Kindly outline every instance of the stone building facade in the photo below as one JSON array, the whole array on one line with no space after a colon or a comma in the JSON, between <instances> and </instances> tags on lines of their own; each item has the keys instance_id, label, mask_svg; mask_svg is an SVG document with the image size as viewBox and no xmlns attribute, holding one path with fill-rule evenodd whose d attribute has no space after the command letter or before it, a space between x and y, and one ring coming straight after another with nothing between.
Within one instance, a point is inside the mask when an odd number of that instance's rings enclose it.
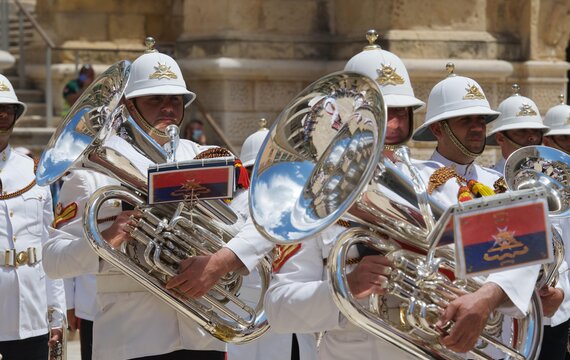
<instances>
[{"instance_id":1,"label":"stone building facade","mask_svg":"<svg viewBox=\"0 0 570 360\"><path fill-rule=\"evenodd\" d=\"M62 85L73 73L75 55L79 54L80 62L96 63L96 69L102 69L118 59L136 57L143 48L143 38L150 34L179 60L189 87L196 92L205 109L217 121L232 144L238 148L247 135L256 130L258 118L265 117L271 122L293 97L307 85L321 76L342 69L347 59L361 50L366 43L364 35L368 29L375 28L381 35L380 45L400 56L407 66L417 96L426 102L431 87L446 76L445 64L451 60L456 64L456 73L475 78L483 87L493 107L509 95L512 82L520 84L522 94L535 100L542 113L555 104L559 94L567 92L569 63L567 57L570 35L570 1L561 0L301 0L37 0L36 11L39 21L62 50L56 51L52 65L57 95ZM423 158L432 150L428 144L413 144L415 155ZM43 76L39 63L31 73L40 83ZM483 163L493 162L496 151L489 150ZM38 40L31 52L42 51L43 43ZM415 121L422 122L425 114L421 110ZM79 52L65 48L83 48ZM202 116L193 110L192 116Z\"/></svg>"}]
</instances>

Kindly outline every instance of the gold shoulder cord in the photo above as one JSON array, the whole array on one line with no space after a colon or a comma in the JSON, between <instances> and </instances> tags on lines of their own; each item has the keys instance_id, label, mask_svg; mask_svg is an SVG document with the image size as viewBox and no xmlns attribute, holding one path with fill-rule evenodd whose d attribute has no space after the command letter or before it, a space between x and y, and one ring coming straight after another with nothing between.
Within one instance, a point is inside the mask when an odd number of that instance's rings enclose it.
<instances>
[{"instance_id":1,"label":"gold shoulder cord","mask_svg":"<svg viewBox=\"0 0 570 360\"><path fill-rule=\"evenodd\" d=\"M441 167L432 174L429 179L428 190L428 194L432 194L434 190L435 190L442 185L446 183L449 179L455 178L457 182L460 186L463 184L467 184L467 180L463 177L457 174L455 170L447 167Z\"/></svg>"},{"instance_id":2,"label":"gold shoulder cord","mask_svg":"<svg viewBox=\"0 0 570 360\"><path fill-rule=\"evenodd\" d=\"M32 182L25 187L15 192L7 194L0 195L0 200L5 200L17 197L28 191L36 185L36 182L35 178ZM34 175L35 173L38 165L38 161L34 159Z\"/></svg>"}]
</instances>

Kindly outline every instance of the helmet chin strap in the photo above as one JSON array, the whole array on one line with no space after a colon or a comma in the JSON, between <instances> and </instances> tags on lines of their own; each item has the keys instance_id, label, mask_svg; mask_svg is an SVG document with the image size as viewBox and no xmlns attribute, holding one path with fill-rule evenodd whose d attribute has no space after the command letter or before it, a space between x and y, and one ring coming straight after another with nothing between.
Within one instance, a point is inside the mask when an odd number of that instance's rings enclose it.
<instances>
[{"instance_id":1,"label":"helmet chin strap","mask_svg":"<svg viewBox=\"0 0 570 360\"><path fill-rule=\"evenodd\" d=\"M502 132L502 134L509 144L510 144L518 150L519 149L525 146L527 145L522 145L517 143L509 137L506 133L507 132ZM540 145L539 143L538 145Z\"/></svg>"},{"instance_id":2,"label":"helmet chin strap","mask_svg":"<svg viewBox=\"0 0 570 360\"><path fill-rule=\"evenodd\" d=\"M169 136L165 132L154 127L141 115L134 101L132 101L133 109L134 114L132 114L139 122L145 132L151 136L155 136L160 139L168 140ZM181 121L175 125L179 126ZM182 119L184 118L184 113L183 111Z\"/></svg>"},{"instance_id":3,"label":"helmet chin strap","mask_svg":"<svg viewBox=\"0 0 570 360\"><path fill-rule=\"evenodd\" d=\"M12 134L15 125L15 121L14 121L10 128L6 129L0 129L0 137L9 136Z\"/></svg>"},{"instance_id":4,"label":"helmet chin strap","mask_svg":"<svg viewBox=\"0 0 570 360\"><path fill-rule=\"evenodd\" d=\"M471 151L467 149L453 133L449 127L447 121L443 121L442 123L442 127L449 138L462 154L474 160L476 158L481 154L482 154L484 150L484 146L483 148L480 152L476 153Z\"/></svg>"}]
</instances>

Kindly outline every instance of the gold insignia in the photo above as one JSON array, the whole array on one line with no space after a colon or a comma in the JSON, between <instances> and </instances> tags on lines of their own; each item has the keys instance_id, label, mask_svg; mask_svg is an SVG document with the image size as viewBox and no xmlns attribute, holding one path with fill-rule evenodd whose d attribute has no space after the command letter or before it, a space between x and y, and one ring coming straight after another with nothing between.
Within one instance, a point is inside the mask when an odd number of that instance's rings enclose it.
<instances>
[{"instance_id":1,"label":"gold insignia","mask_svg":"<svg viewBox=\"0 0 570 360\"><path fill-rule=\"evenodd\" d=\"M167 64L160 64L160 62L159 61L157 66L154 66L155 72L149 75L149 79L177 79L177 75L169 69L172 67L165 65Z\"/></svg>"},{"instance_id":2,"label":"gold insignia","mask_svg":"<svg viewBox=\"0 0 570 360\"><path fill-rule=\"evenodd\" d=\"M477 100L475 99L485 100L485 97L479 88L475 85L468 85L468 88L464 89L468 92L467 93L463 98L465 100Z\"/></svg>"},{"instance_id":3,"label":"gold insignia","mask_svg":"<svg viewBox=\"0 0 570 360\"><path fill-rule=\"evenodd\" d=\"M382 64L382 69L376 69L379 76L376 80L380 85L399 85L404 84L404 80L398 73L397 75L396 69L391 67L390 65L386 65Z\"/></svg>"},{"instance_id":4,"label":"gold insignia","mask_svg":"<svg viewBox=\"0 0 570 360\"><path fill-rule=\"evenodd\" d=\"M537 114L534 110L529 104L523 103L521 107L520 106L520 110L516 115L517 117L524 116L536 116Z\"/></svg>"},{"instance_id":5,"label":"gold insignia","mask_svg":"<svg viewBox=\"0 0 570 360\"><path fill-rule=\"evenodd\" d=\"M5 91L10 91L9 87L5 84L2 82L0 82L0 92Z\"/></svg>"},{"instance_id":6,"label":"gold insignia","mask_svg":"<svg viewBox=\"0 0 570 360\"><path fill-rule=\"evenodd\" d=\"M512 259L518 256L528 253L529 249L526 245L515 239L515 231L510 231L506 228L497 228L497 234L492 236L495 241L493 245L484 255L484 260L488 261L492 261L496 260L501 261L501 264L512 263Z\"/></svg>"},{"instance_id":7,"label":"gold insignia","mask_svg":"<svg viewBox=\"0 0 570 360\"><path fill-rule=\"evenodd\" d=\"M56 206L56 215L52 227L57 229L63 224L74 219L77 214L77 204L74 202L64 207L60 204L57 205L62 207L59 210L59 214Z\"/></svg>"}]
</instances>

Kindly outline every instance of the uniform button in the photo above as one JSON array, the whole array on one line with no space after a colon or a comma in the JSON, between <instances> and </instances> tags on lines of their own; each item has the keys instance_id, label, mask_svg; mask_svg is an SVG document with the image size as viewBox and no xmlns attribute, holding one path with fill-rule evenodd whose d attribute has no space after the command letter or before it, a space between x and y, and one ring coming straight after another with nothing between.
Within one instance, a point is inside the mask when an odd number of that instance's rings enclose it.
<instances>
[{"instance_id":1,"label":"uniform button","mask_svg":"<svg viewBox=\"0 0 570 360\"><path fill-rule=\"evenodd\" d=\"M10 210L9 215L11 217L13 217L13 213L14 214L12 210Z\"/></svg>"},{"instance_id":2,"label":"uniform button","mask_svg":"<svg viewBox=\"0 0 570 360\"><path fill-rule=\"evenodd\" d=\"M40 195L39 198L40 201L43 200L43 196Z\"/></svg>"},{"instance_id":3,"label":"uniform button","mask_svg":"<svg viewBox=\"0 0 570 360\"><path fill-rule=\"evenodd\" d=\"M14 234L13 238L14 243L17 239L15 235Z\"/></svg>"}]
</instances>

